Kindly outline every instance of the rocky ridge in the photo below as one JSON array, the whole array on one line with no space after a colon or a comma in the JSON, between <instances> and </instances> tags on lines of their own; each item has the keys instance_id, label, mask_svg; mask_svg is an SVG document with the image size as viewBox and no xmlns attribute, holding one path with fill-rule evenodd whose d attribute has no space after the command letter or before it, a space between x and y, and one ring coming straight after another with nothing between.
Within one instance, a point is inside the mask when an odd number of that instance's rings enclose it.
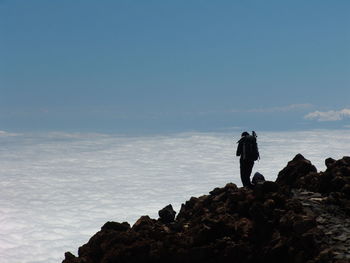
<instances>
[{"instance_id":1,"label":"rocky ridge","mask_svg":"<svg viewBox=\"0 0 350 263\"><path fill-rule=\"evenodd\" d=\"M345 157L337 161L330 158L326 160L327 171L318 173L313 165L299 153L278 175L276 182L267 181L258 185L253 189L239 188L231 182L222 188L216 188L207 195L192 198L183 204L176 218L175 212L170 205L160 210L158 220L143 215L132 227L127 223L108 222L86 244L79 248L77 257L67 251L63 263L162 262L216 262L259 263L266 262L307 263L350 262L350 204L350 157Z\"/></svg>"},{"instance_id":2,"label":"rocky ridge","mask_svg":"<svg viewBox=\"0 0 350 263\"><path fill-rule=\"evenodd\" d=\"M294 198L297 198L301 203L305 211L309 214L315 217L317 224L317 228L322 231L323 235L318 242L321 245L325 247L325 249L330 248L332 249L333 257L335 259L342 259L346 262L350 261L350 220L349 215L346 214L343 209L329 202L328 196L324 197L319 193L312 192L298 189L293 190Z\"/></svg>"}]
</instances>

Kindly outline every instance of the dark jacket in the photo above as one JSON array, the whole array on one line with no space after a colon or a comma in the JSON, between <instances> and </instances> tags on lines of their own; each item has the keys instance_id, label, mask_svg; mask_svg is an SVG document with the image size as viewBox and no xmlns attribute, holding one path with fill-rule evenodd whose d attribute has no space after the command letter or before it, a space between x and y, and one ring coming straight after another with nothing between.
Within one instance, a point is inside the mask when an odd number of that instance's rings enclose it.
<instances>
[{"instance_id":1,"label":"dark jacket","mask_svg":"<svg viewBox=\"0 0 350 263\"><path fill-rule=\"evenodd\" d=\"M242 137L238 142L237 153L236 151L236 156L240 156L242 160L249 160L254 161L258 159L259 157L259 153L257 144L256 139L257 138L251 135L249 135Z\"/></svg>"}]
</instances>

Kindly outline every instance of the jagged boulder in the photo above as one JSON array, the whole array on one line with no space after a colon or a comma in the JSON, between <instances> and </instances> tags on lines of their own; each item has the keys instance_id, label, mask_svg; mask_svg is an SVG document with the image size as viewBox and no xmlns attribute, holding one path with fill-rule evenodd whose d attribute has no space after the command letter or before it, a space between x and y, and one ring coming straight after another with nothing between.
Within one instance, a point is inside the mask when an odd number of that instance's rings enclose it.
<instances>
[{"instance_id":1,"label":"jagged boulder","mask_svg":"<svg viewBox=\"0 0 350 263\"><path fill-rule=\"evenodd\" d=\"M337 161L331 158L326 159L325 162L327 168L326 171L317 173L311 170L309 173L300 173L297 177L296 175L293 185L298 188L303 188L314 192L318 192L324 194L337 193L342 195L346 198L350 198L350 157L344 157Z\"/></svg>"},{"instance_id":2,"label":"jagged boulder","mask_svg":"<svg viewBox=\"0 0 350 263\"><path fill-rule=\"evenodd\" d=\"M170 204L158 211L159 219L160 221L164 223L169 223L174 222L175 217L176 213L173 209L172 205Z\"/></svg>"},{"instance_id":3,"label":"jagged boulder","mask_svg":"<svg viewBox=\"0 0 350 263\"><path fill-rule=\"evenodd\" d=\"M310 161L304 158L304 156L300 154L297 154L293 159L292 161L288 162L287 166L281 171L279 173L276 181L278 184L286 186L290 188L297 187L298 181L300 178L305 176L311 173L316 173L317 171L316 166L312 165Z\"/></svg>"},{"instance_id":4,"label":"jagged boulder","mask_svg":"<svg viewBox=\"0 0 350 263\"><path fill-rule=\"evenodd\" d=\"M338 160L337 161L331 158L326 159L325 162L327 168L326 171L317 173L313 172L299 176L295 184L297 188L301 188L320 193L324 195L328 196L328 202L332 204L336 204L342 206L345 211L350 215L350 157L344 157Z\"/></svg>"}]
</instances>

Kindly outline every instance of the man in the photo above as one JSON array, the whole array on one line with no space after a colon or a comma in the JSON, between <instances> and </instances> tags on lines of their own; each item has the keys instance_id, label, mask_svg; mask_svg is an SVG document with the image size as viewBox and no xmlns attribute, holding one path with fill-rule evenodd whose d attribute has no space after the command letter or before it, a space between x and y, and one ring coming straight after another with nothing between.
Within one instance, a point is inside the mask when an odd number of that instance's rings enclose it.
<instances>
[{"instance_id":1,"label":"man","mask_svg":"<svg viewBox=\"0 0 350 263\"><path fill-rule=\"evenodd\" d=\"M253 130L253 135L251 135L247 132L246 131L242 133L241 138L238 142L237 153L236 151L236 156L240 156L240 170L241 180L244 187L252 188L253 187L250 181L250 177L254 163L259 157L258 146L257 147L256 137L257 137L255 132Z\"/></svg>"}]
</instances>

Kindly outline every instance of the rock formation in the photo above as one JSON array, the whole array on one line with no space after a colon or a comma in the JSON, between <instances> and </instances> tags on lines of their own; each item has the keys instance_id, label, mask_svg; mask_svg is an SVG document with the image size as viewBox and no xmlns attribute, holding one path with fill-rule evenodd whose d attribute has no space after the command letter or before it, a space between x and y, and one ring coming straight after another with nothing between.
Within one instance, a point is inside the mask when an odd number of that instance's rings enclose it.
<instances>
[{"instance_id":1,"label":"rock formation","mask_svg":"<svg viewBox=\"0 0 350 263\"><path fill-rule=\"evenodd\" d=\"M253 189L239 188L231 182L222 188L216 188L207 195L192 198L183 204L176 218L175 212L170 205L159 211L160 218L156 220L144 215L131 227L128 223L107 222L86 244L79 248L78 257L67 251L63 263L162 262L213 262L260 263L264 262L309 263L350 262L350 204L350 156L337 161L330 159L326 159L327 171L317 173L316 168L299 153L279 174L275 183L267 181L258 185Z\"/></svg>"}]
</instances>

